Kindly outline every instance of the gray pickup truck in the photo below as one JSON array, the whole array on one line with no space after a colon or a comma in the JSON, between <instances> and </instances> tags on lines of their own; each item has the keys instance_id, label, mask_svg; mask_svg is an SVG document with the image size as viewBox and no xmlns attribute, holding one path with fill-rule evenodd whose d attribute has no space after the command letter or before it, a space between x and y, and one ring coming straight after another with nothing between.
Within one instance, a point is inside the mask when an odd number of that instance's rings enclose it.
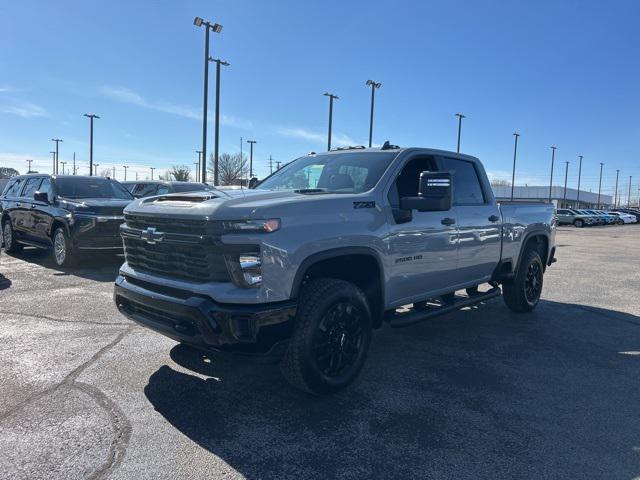
<instances>
[{"instance_id":1,"label":"gray pickup truck","mask_svg":"<svg viewBox=\"0 0 640 480\"><path fill-rule=\"evenodd\" d=\"M552 204L497 204L481 161L473 157L441 150L397 147L387 143L380 149L348 148L298 158L262 181L255 189L165 195L136 200L125 209L125 223L121 226L126 258L115 284L114 300L119 310L130 319L185 344L204 349L281 356L282 373L294 386L315 394L336 392L355 380L365 361L374 329L386 323L393 327L405 326L502 295L508 308L519 313L533 310L541 295L544 270L554 261L556 221Z\"/></svg>"}]
</instances>

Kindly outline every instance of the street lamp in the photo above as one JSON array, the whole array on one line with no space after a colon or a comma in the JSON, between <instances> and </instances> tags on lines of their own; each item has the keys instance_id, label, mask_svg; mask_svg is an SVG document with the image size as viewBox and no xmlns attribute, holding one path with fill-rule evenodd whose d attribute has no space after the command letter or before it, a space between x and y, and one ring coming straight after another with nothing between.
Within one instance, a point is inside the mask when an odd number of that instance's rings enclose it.
<instances>
[{"instance_id":1,"label":"street lamp","mask_svg":"<svg viewBox=\"0 0 640 480\"><path fill-rule=\"evenodd\" d=\"M565 169L565 179L564 186L563 203L562 207L566 208L566 201L567 189L568 171L569 161L565 161L566 166Z\"/></svg>"},{"instance_id":2,"label":"street lamp","mask_svg":"<svg viewBox=\"0 0 640 480\"><path fill-rule=\"evenodd\" d=\"M603 165L604 165L601 161L600 163L600 173L599 184L597 202L597 209L600 209L600 201L601 191L602 173Z\"/></svg>"},{"instance_id":3,"label":"street lamp","mask_svg":"<svg viewBox=\"0 0 640 480\"><path fill-rule=\"evenodd\" d=\"M512 175L511 190L511 200L513 200L514 196L515 171L516 165L517 151L518 139L520 135L517 132L513 133L513 134L515 138L514 148L513 163Z\"/></svg>"},{"instance_id":4,"label":"street lamp","mask_svg":"<svg viewBox=\"0 0 640 480\"><path fill-rule=\"evenodd\" d=\"M580 191L581 175L581 171L583 156L579 154L579 171L578 180L577 199L577 206L579 209L580 205Z\"/></svg>"},{"instance_id":5,"label":"street lamp","mask_svg":"<svg viewBox=\"0 0 640 480\"><path fill-rule=\"evenodd\" d=\"M629 176L629 180L628 195L628 201L627 208L631 208L631 192L632 176Z\"/></svg>"},{"instance_id":6,"label":"street lamp","mask_svg":"<svg viewBox=\"0 0 640 480\"><path fill-rule=\"evenodd\" d=\"M557 148L556 146L551 146L552 152L550 180L549 195L549 203L551 203L552 199L552 192L553 178L554 164L555 156L555 152Z\"/></svg>"},{"instance_id":7,"label":"street lamp","mask_svg":"<svg viewBox=\"0 0 640 480\"><path fill-rule=\"evenodd\" d=\"M128 180L127 179L127 169L130 167L126 165L123 165L124 173L124 181Z\"/></svg>"},{"instance_id":8,"label":"street lamp","mask_svg":"<svg viewBox=\"0 0 640 480\"><path fill-rule=\"evenodd\" d=\"M59 162L62 164L62 174L65 175L65 166L67 162L63 161Z\"/></svg>"},{"instance_id":9,"label":"street lamp","mask_svg":"<svg viewBox=\"0 0 640 480\"><path fill-rule=\"evenodd\" d=\"M218 170L219 156L219 128L220 120L219 122L220 112L220 85L221 81L220 78L221 66L230 66L228 62L218 59L209 58L216 63L216 90L215 113L214 147L214 184L216 187L219 183L219 174ZM206 150L203 146L203 160L202 162L203 166L202 171L203 183L206 183Z\"/></svg>"},{"instance_id":10,"label":"street lamp","mask_svg":"<svg viewBox=\"0 0 640 480\"><path fill-rule=\"evenodd\" d=\"M616 181L615 185L614 202L614 208L618 206L618 186L619 174L620 170L618 168L616 171Z\"/></svg>"},{"instance_id":11,"label":"street lamp","mask_svg":"<svg viewBox=\"0 0 640 480\"><path fill-rule=\"evenodd\" d=\"M52 155L53 164L52 167L52 174L55 175L56 159L56 152L54 151L50 151L50 152Z\"/></svg>"},{"instance_id":12,"label":"street lamp","mask_svg":"<svg viewBox=\"0 0 640 480\"><path fill-rule=\"evenodd\" d=\"M59 143L64 141L61 139L54 138L56 139L50 139L56 144L55 151L54 170L54 174L58 174L58 170L59 152Z\"/></svg>"},{"instance_id":13,"label":"street lamp","mask_svg":"<svg viewBox=\"0 0 640 480\"><path fill-rule=\"evenodd\" d=\"M28 172L26 173L31 173L31 165L33 160L29 159L26 160L28 164Z\"/></svg>"},{"instance_id":14,"label":"street lamp","mask_svg":"<svg viewBox=\"0 0 640 480\"><path fill-rule=\"evenodd\" d=\"M212 24L199 17L195 17L193 22L195 26L200 27L204 25L205 29L204 69L204 81L203 104L203 134L202 143L203 159L206 161L207 121L208 95L208 78L210 55L209 57L210 31L214 31L216 33L220 33L222 29L222 25L216 23ZM203 183L206 181L206 168L202 168Z\"/></svg>"},{"instance_id":15,"label":"street lamp","mask_svg":"<svg viewBox=\"0 0 640 480\"><path fill-rule=\"evenodd\" d=\"M100 117L94 114L84 114L85 117L89 118L90 122L90 155L89 162L90 174L91 176L93 161L93 123L95 118L99 119Z\"/></svg>"},{"instance_id":16,"label":"street lamp","mask_svg":"<svg viewBox=\"0 0 640 480\"><path fill-rule=\"evenodd\" d=\"M252 166L253 158L253 147L256 142L257 144L257 141L253 140L246 140L248 141L246 142L250 144L250 153L249 172L249 180L254 177L253 176Z\"/></svg>"},{"instance_id":17,"label":"street lamp","mask_svg":"<svg viewBox=\"0 0 640 480\"><path fill-rule=\"evenodd\" d=\"M95 172L95 176L98 176L98 170L99 164L95 163L94 162ZM90 172L91 174L91 170L90 168Z\"/></svg>"},{"instance_id":18,"label":"street lamp","mask_svg":"<svg viewBox=\"0 0 640 480\"><path fill-rule=\"evenodd\" d=\"M457 151L459 154L460 150L461 136L461 132L462 118L466 118L464 114L458 113L454 115L458 117L458 126L457 147Z\"/></svg>"},{"instance_id":19,"label":"street lamp","mask_svg":"<svg viewBox=\"0 0 640 480\"><path fill-rule=\"evenodd\" d=\"M381 87L382 83L377 83L373 80L367 80L366 83L367 86L371 86L371 101L370 114L369 137L369 143L368 145L370 149L372 146L372 138L373 124L374 106L375 90Z\"/></svg>"},{"instance_id":20,"label":"street lamp","mask_svg":"<svg viewBox=\"0 0 640 480\"><path fill-rule=\"evenodd\" d=\"M195 151L198 155L198 160L196 164L196 173L195 177L197 182L201 181L201 169L202 171L201 162L202 162L201 157L202 151L197 150Z\"/></svg>"},{"instance_id":21,"label":"street lamp","mask_svg":"<svg viewBox=\"0 0 640 480\"><path fill-rule=\"evenodd\" d=\"M155 179L154 178L154 169L155 171L156 167L150 167L151 173L151 180Z\"/></svg>"},{"instance_id":22,"label":"street lamp","mask_svg":"<svg viewBox=\"0 0 640 480\"><path fill-rule=\"evenodd\" d=\"M332 130L333 103L334 99L339 99L339 96L327 92L322 95L329 97L329 109L328 132L328 145L327 150L329 151L331 150Z\"/></svg>"}]
</instances>

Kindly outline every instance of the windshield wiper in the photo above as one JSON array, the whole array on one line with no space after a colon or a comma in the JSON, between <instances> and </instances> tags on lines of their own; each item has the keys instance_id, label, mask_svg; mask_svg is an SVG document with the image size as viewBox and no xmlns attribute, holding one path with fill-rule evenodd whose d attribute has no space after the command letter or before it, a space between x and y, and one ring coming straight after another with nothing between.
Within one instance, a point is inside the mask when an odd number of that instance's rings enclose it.
<instances>
[{"instance_id":1,"label":"windshield wiper","mask_svg":"<svg viewBox=\"0 0 640 480\"><path fill-rule=\"evenodd\" d=\"M322 193L327 192L327 189L321 188L308 188L304 189L298 189L293 191L296 193L306 194L311 193Z\"/></svg>"}]
</instances>

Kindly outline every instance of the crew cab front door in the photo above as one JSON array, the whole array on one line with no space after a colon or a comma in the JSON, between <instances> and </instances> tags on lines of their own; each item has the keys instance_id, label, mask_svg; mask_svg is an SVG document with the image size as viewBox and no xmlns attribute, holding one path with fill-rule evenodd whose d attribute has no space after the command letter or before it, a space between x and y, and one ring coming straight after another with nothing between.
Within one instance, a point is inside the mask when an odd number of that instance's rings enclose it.
<instances>
[{"instance_id":1,"label":"crew cab front door","mask_svg":"<svg viewBox=\"0 0 640 480\"><path fill-rule=\"evenodd\" d=\"M389 190L388 199L391 207L389 214L390 233L388 239L388 269L390 273L387 285L387 303L397 306L445 293L456 283L457 245L458 234L454 210L433 212L400 211L400 197L414 196L418 194L420 173L424 171L434 171L438 168L433 157L427 156L418 156L407 160Z\"/></svg>"}]
</instances>

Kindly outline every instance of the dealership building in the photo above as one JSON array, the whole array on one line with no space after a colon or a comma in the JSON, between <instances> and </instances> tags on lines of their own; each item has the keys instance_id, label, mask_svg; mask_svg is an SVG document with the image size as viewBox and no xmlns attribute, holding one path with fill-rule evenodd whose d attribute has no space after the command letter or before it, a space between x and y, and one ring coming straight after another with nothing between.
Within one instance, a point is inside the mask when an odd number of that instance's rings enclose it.
<instances>
[{"instance_id":1,"label":"dealership building","mask_svg":"<svg viewBox=\"0 0 640 480\"><path fill-rule=\"evenodd\" d=\"M551 189L551 202L558 208L598 208L598 193L570 188L565 188L561 186L553 186ZM513 201L532 202L530 201L549 202L549 186L514 186ZM494 193L498 201L511 199L511 186L492 186ZM600 194L599 203L600 207L610 207L613 203L613 199L611 195Z\"/></svg>"}]
</instances>

